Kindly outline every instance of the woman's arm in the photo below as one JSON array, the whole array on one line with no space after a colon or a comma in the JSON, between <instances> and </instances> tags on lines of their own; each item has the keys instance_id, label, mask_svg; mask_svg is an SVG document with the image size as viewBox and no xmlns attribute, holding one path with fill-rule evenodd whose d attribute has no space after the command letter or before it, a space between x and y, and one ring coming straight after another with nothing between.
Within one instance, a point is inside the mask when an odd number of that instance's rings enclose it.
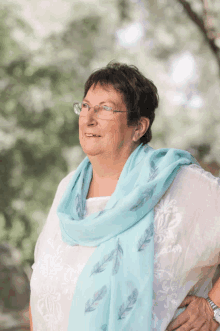
<instances>
[{"instance_id":1,"label":"woman's arm","mask_svg":"<svg viewBox=\"0 0 220 331\"><path fill-rule=\"evenodd\" d=\"M56 214L56 210L59 202L62 197L64 192L65 192L67 186L74 173L74 171L73 171L67 175L60 183L58 187L53 201L52 206L49 213L45 227L48 222L50 218L50 214L52 215ZM41 242L41 238L43 230L42 231L37 241L35 248L34 257L34 261L37 262L39 257L38 255L39 253L39 249ZM32 331L34 330L33 325L31 309L31 305L29 303L29 315L30 327L30 331Z\"/></svg>"},{"instance_id":2,"label":"woman's arm","mask_svg":"<svg viewBox=\"0 0 220 331\"><path fill-rule=\"evenodd\" d=\"M207 266L211 267L219 263L219 226L220 216L220 188L218 179L200 169L192 168L188 173L188 177L185 176L183 184L188 185L190 189L190 195L186 194L187 198L185 201L188 202L187 215L191 222L188 224L192 224L192 229L199 229L199 232L196 231L192 232L192 241L194 245L190 251L187 247L188 256L185 256L185 260L189 256L199 261L199 254L201 257L201 261L203 261L203 267ZM214 314L209 302L204 298L193 295L189 295L184 299L179 308L186 308L176 319L171 322L167 328L167 331L172 331L176 330L181 331L189 331L194 329L200 331L214 331L218 329L219 325L213 318ZM220 308L220 283L219 272L212 289L209 292L210 299ZM187 192L187 190L184 185L184 192ZM197 224L193 223L193 220L196 220ZM194 246L197 248L193 250ZM197 227L193 225L199 225Z\"/></svg>"},{"instance_id":3,"label":"woman's arm","mask_svg":"<svg viewBox=\"0 0 220 331\"><path fill-rule=\"evenodd\" d=\"M30 331L33 331L33 325L32 320L31 307L29 303L29 313L30 327Z\"/></svg>"},{"instance_id":4,"label":"woman's arm","mask_svg":"<svg viewBox=\"0 0 220 331\"><path fill-rule=\"evenodd\" d=\"M211 290L209 291L208 295L211 300L219 307L220 307L220 276L217 281L215 283Z\"/></svg>"}]
</instances>

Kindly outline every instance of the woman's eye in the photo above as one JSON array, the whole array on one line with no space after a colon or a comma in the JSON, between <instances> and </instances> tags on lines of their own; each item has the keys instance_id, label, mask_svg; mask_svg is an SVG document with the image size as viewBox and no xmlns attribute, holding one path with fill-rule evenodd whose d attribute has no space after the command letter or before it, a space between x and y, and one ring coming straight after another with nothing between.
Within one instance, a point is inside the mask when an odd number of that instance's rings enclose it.
<instances>
[{"instance_id":1,"label":"woman's eye","mask_svg":"<svg viewBox=\"0 0 220 331\"><path fill-rule=\"evenodd\" d=\"M107 106L103 106L103 109L109 111L113 108Z\"/></svg>"},{"instance_id":2,"label":"woman's eye","mask_svg":"<svg viewBox=\"0 0 220 331\"><path fill-rule=\"evenodd\" d=\"M89 108L88 104L84 103L82 103L82 108Z\"/></svg>"}]
</instances>

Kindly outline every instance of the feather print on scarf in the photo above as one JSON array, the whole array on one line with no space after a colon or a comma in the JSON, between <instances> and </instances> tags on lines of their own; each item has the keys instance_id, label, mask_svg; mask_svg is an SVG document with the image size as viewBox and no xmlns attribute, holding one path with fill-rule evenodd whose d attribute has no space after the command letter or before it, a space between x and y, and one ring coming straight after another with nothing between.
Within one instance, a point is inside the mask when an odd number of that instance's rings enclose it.
<instances>
[{"instance_id":1,"label":"feather print on scarf","mask_svg":"<svg viewBox=\"0 0 220 331\"><path fill-rule=\"evenodd\" d=\"M129 295L126 303L124 305L124 303L120 306L118 315L118 319L121 319L125 318L130 311L133 307L137 300L138 294L138 290L136 289L132 291L131 295Z\"/></svg>"},{"instance_id":2,"label":"feather print on scarf","mask_svg":"<svg viewBox=\"0 0 220 331\"><path fill-rule=\"evenodd\" d=\"M95 293L92 300L89 299L86 303L85 309L85 313L90 312L91 312L96 309L96 308L100 302L100 300L102 300L106 294L107 293L107 289L106 286L103 286L100 290Z\"/></svg>"},{"instance_id":3,"label":"feather print on scarf","mask_svg":"<svg viewBox=\"0 0 220 331\"><path fill-rule=\"evenodd\" d=\"M138 242L138 251L141 251L146 248L146 247L149 243L153 236L153 234L154 226L152 222L149 227L146 229L144 234L140 239Z\"/></svg>"}]
</instances>

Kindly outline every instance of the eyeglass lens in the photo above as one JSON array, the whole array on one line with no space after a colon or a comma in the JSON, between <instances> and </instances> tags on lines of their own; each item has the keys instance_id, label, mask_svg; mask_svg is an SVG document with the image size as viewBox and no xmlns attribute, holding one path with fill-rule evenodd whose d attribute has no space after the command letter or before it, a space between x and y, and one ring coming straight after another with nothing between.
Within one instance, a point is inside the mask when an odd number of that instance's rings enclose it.
<instances>
[{"instance_id":1,"label":"eyeglass lens","mask_svg":"<svg viewBox=\"0 0 220 331\"><path fill-rule=\"evenodd\" d=\"M94 111L94 112L98 118L103 119L112 119L114 118L114 114L112 110L111 111L107 110L102 106L97 105L94 107L90 107L90 109L87 108L89 107L84 107L83 104L79 104L80 113L79 115L80 117L84 117L88 115L88 110L89 112Z\"/></svg>"}]
</instances>

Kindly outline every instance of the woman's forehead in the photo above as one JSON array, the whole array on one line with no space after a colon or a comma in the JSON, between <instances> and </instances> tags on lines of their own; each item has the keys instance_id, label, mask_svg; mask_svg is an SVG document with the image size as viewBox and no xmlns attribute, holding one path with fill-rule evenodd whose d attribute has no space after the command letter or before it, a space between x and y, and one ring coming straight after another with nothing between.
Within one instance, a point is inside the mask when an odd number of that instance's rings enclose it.
<instances>
[{"instance_id":1,"label":"woman's forehead","mask_svg":"<svg viewBox=\"0 0 220 331\"><path fill-rule=\"evenodd\" d=\"M88 91L84 99L84 100L93 99L99 99L102 101L117 103L123 103L123 98L122 94L118 91L111 85L104 85L98 84L96 85L92 85ZM104 98L103 99L103 100L100 99Z\"/></svg>"}]
</instances>

